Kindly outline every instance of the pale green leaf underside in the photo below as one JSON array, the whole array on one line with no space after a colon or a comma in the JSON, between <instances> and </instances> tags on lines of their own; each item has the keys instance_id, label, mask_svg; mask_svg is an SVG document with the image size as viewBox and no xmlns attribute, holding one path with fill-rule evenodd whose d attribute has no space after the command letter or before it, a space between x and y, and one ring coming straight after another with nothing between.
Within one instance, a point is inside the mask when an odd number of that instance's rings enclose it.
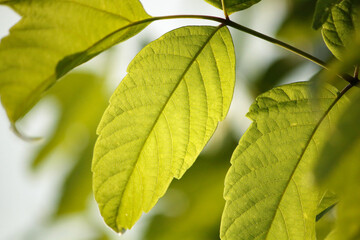
<instances>
[{"instance_id":1,"label":"pale green leaf underside","mask_svg":"<svg viewBox=\"0 0 360 240\"><path fill-rule=\"evenodd\" d=\"M123 0L119 1L113 0L106 1L100 0L64 0L58 1L38 0L36 1L5 1L0 4L7 4L23 17L10 31L10 35L2 39L0 46L0 94L2 103L6 110L10 120L14 122L25 114L51 85L60 77L73 68L88 60L111 46L132 36L139 32L145 25L139 25L119 31L114 34L108 35L119 29L123 28L132 23L149 17L138 0Z\"/></svg>"},{"instance_id":2,"label":"pale green leaf underside","mask_svg":"<svg viewBox=\"0 0 360 240\"><path fill-rule=\"evenodd\" d=\"M332 7L329 15L327 20L324 24L322 30L322 34L325 42L327 46L334 55L336 57L342 61L345 51L352 51L351 48L354 44L356 35L360 33L360 6L357 0L343 0L342 2Z\"/></svg>"},{"instance_id":3,"label":"pale green leaf underside","mask_svg":"<svg viewBox=\"0 0 360 240\"><path fill-rule=\"evenodd\" d=\"M294 239L315 239L315 218L319 211L318 207L324 208L322 201L324 193L312 185L308 175L326 134L338 115L338 111L345 104L346 100L339 100L325 117L326 112L337 97L338 91L331 86L321 89L319 95L315 96L311 93L308 83L296 83L276 88L259 96L247 115L254 121L241 140L231 159L232 166L226 176L224 195L226 204L222 219L221 234L222 239ZM324 115L323 121L318 125Z\"/></svg>"},{"instance_id":4,"label":"pale green leaf underside","mask_svg":"<svg viewBox=\"0 0 360 240\"><path fill-rule=\"evenodd\" d=\"M93 164L93 189L102 215L109 226L118 232L123 228L127 229L132 227L143 211L149 211L163 194L174 177L180 178L193 163L198 155L214 132L219 121L223 120L228 110L232 97L235 78L235 59L233 45L230 33L226 27L193 27L181 28L168 33L148 45L137 55L128 68L128 74L123 80L111 98L109 107L104 114L98 129L99 137L95 146Z\"/></svg>"},{"instance_id":5,"label":"pale green leaf underside","mask_svg":"<svg viewBox=\"0 0 360 240\"><path fill-rule=\"evenodd\" d=\"M225 0L225 7L227 11L228 15L229 14L242 10L243 10L250 7L255 4L261 1L262 0ZM207 2L220 9L222 9L222 5L221 0L204 0Z\"/></svg>"},{"instance_id":6,"label":"pale green leaf underside","mask_svg":"<svg viewBox=\"0 0 360 240\"><path fill-rule=\"evenodd\" d=\"M313 22L313 28L316 29L320 28L326 21L328 17L333 6L338 3L342 1L343 0L318 0L316 6Z\"/></svg>"}]
</instances>

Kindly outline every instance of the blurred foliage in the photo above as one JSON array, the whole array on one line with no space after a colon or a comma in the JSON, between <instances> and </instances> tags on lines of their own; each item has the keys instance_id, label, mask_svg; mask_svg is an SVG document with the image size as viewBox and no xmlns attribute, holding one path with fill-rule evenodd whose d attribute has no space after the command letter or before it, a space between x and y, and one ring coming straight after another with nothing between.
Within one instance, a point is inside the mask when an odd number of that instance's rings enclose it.
<instances>
[{"instance_id":1,"label":"blurred foliage","mask_svg":"<svg viewBox=\"0 0 360 240\"><path fill-rule=\"evenodd\" d=\"M47 93L47 96L55 99L59 106L60 116L53 134L45 144L41 146L38 152L33 158L32 165L35 169L46 160L50 158L52 152L59 151L66 156L70 156L71 160L67 159L64 162L73 164L73 168L66 178L62 189L60 195L58 206L56 212L56 216L60 216L67 213L73 213L84 210L86 207L87 200L91 192L91 166L92 152L96 137L96 128L102 114L106 107L108 99L105 89L103 79L91 74L85 73L74 73L65 77Z\"/></svg>"},{"instance_id":2,"label":"blurred foliage","mask_svg":"<svg viewBox=\"0 0 360 240\"><path fill-rule=\"evenodd\" d=\"M333 229L335 225L335 211L336 210L332 209L330 211L326 213L323 217L316 222L316 239L319 240L325 240L326 238L330 233Z\"/></svg>"},{"instance_id":3,"label":"blurred foliage","mask_svg":"<svg viewBox=\"0 0 360 240\"><path fill-rule=\"evenodd\" d=\"M218 146L211 145L208 147L215 150L209 149L199 156L192 168L190 168L180 181L174 180L171 185L167 193L160 203L163 214L158 214L152 219L145 235L145 240L202 240L219 239L219 232L221 216L225 202L222 196L224 185L224 181L225 175L230 165L229 159L238 142L230 131L224 133L223 141Z\"/></svg>"},{"instance_id":4,"label":"blurred foliage","mask_svg":"<svg viewBox=\"0 0 360 240\"><path fill-rule=\"evenodd\" d=\"M308 48L314 45L314 41L321 41L321 36L319 31L314 31L311 27L316 1L312 0L287 0L287 9L285 18L280 25L278 30L277 37L285 39L295 45L305 48L310 49Z\"/></svg>"},{"instance_id":5,"label":"blurred foliage","mask_svg":"<svg viewBox=\"0 0 360 240\"><path fill-rule=\"evenodd\" d=\"M265 92L280 84L288 74L289 74L298 67L302 60L291 55L290 56L282 57L271 62L268 67L263 70L251 83L249 87L254 98L260 94Z\"/></svg>"},{"instance_id":6,"label":"blurred foliage","mask_svg":"<svg viewBox=\"0 0 360 240\"><path fill-rule=\"evenodd\" d=\"M354 89L353 101L340 119L337 125L327 143L324 147L317 166L315 170L316 176L319 182L325 184L330 187L338 193L340 201L338 207L338 215L337 230L341 237L335 239L360 239L360 210L359 206L360 198L360 170L359 166L360 146L360 128L358 124L360 117L360 109L359 105L360 99L360 89Z\"/></svg>"}]
</instances>

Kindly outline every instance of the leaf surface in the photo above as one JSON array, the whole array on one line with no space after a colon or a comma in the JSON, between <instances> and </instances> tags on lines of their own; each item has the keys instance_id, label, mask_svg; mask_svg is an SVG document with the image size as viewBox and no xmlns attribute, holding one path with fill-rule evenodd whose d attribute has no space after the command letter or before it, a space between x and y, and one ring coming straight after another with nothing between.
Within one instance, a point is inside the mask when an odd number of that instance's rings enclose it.
<instances>
[{"instance_id":1,"label":"leaf surface","mask_svg":"<svg viewBox=\"0 0 360 240\"><path fill-rule=\"evenodd\" d=\"M322 33L324 40L326 44L330 50L338 59L343 60L346 51L352 51L352 47L357 38L360 34L360 4L355 0L343 0L341 3L337 4L332 7L327 20L324 24L322 29Z\"/></svg>"},{"instance_id":2,"label":"leaf surface","mask_svg":"<svg viewBox=\"0 0 360 240\"><path fill-rule=\"evenodd\" d=\"M52 1L46 0L24 1L5 1L0 3L10 6L23 17L10 31L10 35L2 39L0 46L0 94L2 103L11 122L14 122L24 115L36 102L42 95L44 91L54 84L56 80L73 68L85 62L110 47L136 34L146 26L146 24L128 26L135 22L149 17L138 0L123 0L119 1L113 0L106 1L96 0L89 1L85 0L70 0Z\"/></svg>"},{"instance_id":3,"label":"leaf surface","mask_svg":"<svg viewBox=\"0 0 360 240\"><path fill-rule=\"evenodd\" d=\"M332 7L336 4L337 4L344 0L318 0L316 4L316 5L313 22L313 28L316 29L320 28L326 21L331 11Z\"/></svg>"},{"instance_id":4,"label":"leaf surface","mask_svg":"<svg viewBox=\"0 0 360 240\"><path fill-rule=\"evenodd\" d=\"M137 55L128 68L128 73L110 99L110 104L103 116L98 128L99 137L96 143L92 168L93 172L93 189L102 215L109 226L118 232L131 228L143 211L148 212L164 193L174 177L180 178L193 163L215 130L219 121L223 120L229 108L233 92L235 77L235 59L233 45L229 30L225 27L197 27L193 26L177 29L166 34L148 45Z\"/></svg>"},{"instance_id":5,"label":"leaf surface","mask_svg":"<svg viewBox=\"0 0 360 240\"><path fill-rule=\"evenodd\" d=\"M326 184L338 193L340 201L337 210L338 217L337 222L337 233L334 239L359 239L360 235L360 209L359 205L360 199L360 166L359 162L360 150L360 129L359 125L360 113L360 92L355 88L356 95L350 105L340 119L323 149L315 169L315 175L320 183Z\"/></svg>"},{"instance_id":6,"label":"leaf surface","mask_svg":"<svg viewBox=\"0 0 360 240\"><path fill-rule=\"evenodd\" d=\"M250 7L255 4L261 1L262 0L225 0L225 7L227 11L228 15L229 14L242 10L243 10ZM222 5L221 0L204 0L207 2L220 9L222 9Z\"/></svg>"},{"instance_id":7,"label":"leaf surface","mask_svg":"<svg viewBox=\"0 0 360 240\"><path fill-rule=\"evenodd\" d=\"M221 239L302 239L315 239L315 221L319 206L325 207L321 203L325 193L314 186L309 175L322 143L327 133L339 114L340 109L348 102L344 97L336 102L338 90L330 86L322 89L317 97L309 90L309 82L292 84L279 87L260 95L251 107L247 116L254 121L241 140L231 159L232 165L226 177L224 195L226 203L222 219L221 234Z\"/></svg>"}]
</instances>

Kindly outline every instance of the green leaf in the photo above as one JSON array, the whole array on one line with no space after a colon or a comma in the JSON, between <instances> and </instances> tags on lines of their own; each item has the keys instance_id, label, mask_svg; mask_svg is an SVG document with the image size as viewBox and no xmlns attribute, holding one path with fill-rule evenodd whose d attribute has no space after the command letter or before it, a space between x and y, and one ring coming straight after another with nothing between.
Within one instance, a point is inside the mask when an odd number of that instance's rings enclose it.
<instances>
[{"instance_id":1,"label":"green leaf","mask_svg":"<svg viewBox=\"0 0 360 240\"><path fill-rule=\"evenodd\" d=\"M233 151L237 145L237 139L232 135L233 130L231 129L220 133L223 141L219 143L215 140L204 153L200 155L191 169L190 168L181 180L172 182L167 193L161 201L162 210L162 214L152 218L145 234L144 239L149 240L200 240L219 239L219 229L221 216L225 202L222 197L223 187L223 179L230 164L229 160Z\"/></svg>"},{"instance_id":2,"label":"green leaf","mask_svg":"<svg viewBox=\"0 0 360 240\"><path fill-rule=\"evenodd\" d=\"M327 20L323 26L322 33L324 40L326 44L330 50L338 59L343 60L343 57L346 51L353 51L351 48L356 40L360 33L360 6L358 0L344 0L339 4L333 6L331 10Z\"/></svg>"},{"instance_id":3,"label":"green leaf","mask_svg":"<svg viewBox=\"0 0 360 240\"><path fill-rule=\"evenodd\" d=\"M319 95L315 95L309 88L309 82L281 86L261 95L251 107L247 116L254 121L241 140L231 159L232 165L226 177L224 195L226 204L222 219L221 236L222 240L229 239L315 239L315 220L325 192L313 186L310 175L311 169L329 129L337 119L339 112L347 102L346 98L337 99L338 92L335 88L328 85L319 91Z\"/></svg>"},{"instance_id":4,"label":"green leaf","mask_svg":"<svg viewBox=\"0 0 360 240\"><path fill-rule=\"evenodd\" d=\"M143 211L148 212L165 192L173 178L180 178L193 163L215 130L219 121L223 120L227 113L232 97L235 78L235 60L233 44L229 30L225 27L197 27L193 26L177 29L168 33L148 45L137 55L128 68L128 74L123 80L111 98L109 107L104 114L98 128L99 137L95 146L93 165L93 186L95 194L101 213L107 224L117 232L131 228Z\"/></svg>"},{"instance_id":5,"label":"green leaf","mask_svg":"<svg viewBox=\"0 0 360 240\"><path fill-rule=\"evenodd\" d=\"M318 0L316 6L313 21L313 28L316 29L320 28L326 21L327 20L332 8L334 5L339 3L344 0Z\"/></svg>"},{"instance_id":6,"label":"green leaf","mask_svg":"<svg viewBox=\"0 0 360 240\"><path fill-rule=\"evenodd\" d=\"M225 7L227 11L228 15L229 14L242 10L243 10L250 7L255 4L261 1L262 0L225 0ZM222 5L221 1L223 0L204 0L207 2L220 9L222 9Z\"/></svg>"},{"instance_id":7,"label":"green leaf","mask_svg":"<svg viewBox=\"0 0 360 240\"><path fill-rule=\"evenodd\" d=\"M24 115L38 100L42 95L44 91L54 84L56 80L75 67L85 62L110 47L136 34L146 26L146 24L134 25L134 22L150 17L144 10L140 2L136 0L123 0L119 1L111 0L105 2L100 0L86 1L87 0L53 1L44 0L30 1L6 1L1 3L9 6L23 17L10 31L10 35L2 39L0 46L0 94L2 103L11 122L14 122Z\"/></svg>"},{"instance_id":8,"label":"green leaf","mask_svg":"<svg viewBox=\"0 0 360 240\"><path fill-rule=\"evenodd\" d=\"M356 95L350 105L340 119L335 129L332 131L331 136L325 145L321 154L317 165L315 169L315 175L320 183L326 184L338 193L340 200L337 213L338 213L337 229L338 237L333 239L359 239L360 235L360 208L359 204L360 200L360 166L359 162L360 148L360 128L358 123L360 116L360 109L359 107L360 95L356 88Z\"/></svg>"}]
</instances>

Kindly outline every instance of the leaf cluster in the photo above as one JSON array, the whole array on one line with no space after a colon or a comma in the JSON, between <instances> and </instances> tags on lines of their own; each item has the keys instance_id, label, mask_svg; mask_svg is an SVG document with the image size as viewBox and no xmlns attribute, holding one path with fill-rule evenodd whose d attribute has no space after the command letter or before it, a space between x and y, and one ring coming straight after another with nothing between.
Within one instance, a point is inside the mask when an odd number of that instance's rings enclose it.
<instances>
[{"instance_id":1,"label":"leaf cluster","mask_svg":"<svg viewBox=\"0 0 360 240\"><path fill-rule=\"evenodd\" d=\"M172 217L160 215L154 217L144 239L185 239L199 239L216 238L219 234L222 239L358 239L360 235L360 188L359 141L360 130L358 126L360 93L354 86L358 84L360 33L360 6L357 0L318 0L314 8L314 2L295 3L293 12L299 11L299 6L313 6L315 14L289 15L277 33L284 37L289 31L288 23L301 19L303 29L312 20L312 27L321 31L324 42L336 60L330 65L305 52L281 41L250 29L230 20L229 15L250 7L261 0L205 0L224 12L224 18L210 16L184 15L153 17L148 14L138 0L108 1L93 0L47 1L0 1L0 4L9 6L23 17L0 43L0 91L1 101L12 124L23 117L44 95L54 97L60 105L61 112L56 131L34 158L32 166L37 167L56 149L61 148L76 156L73 167L65 181L56 215L84 211L92 188L95 199L106 224L116 232L121 233L133 227L143 213L151 210L163 195L165 201L174 197L175 205L163 209L180 208ZM215 155L199 155L212 137L220 121L225 119L232 101L236 77L236 56L232 36L229 26L280 46L305 58L328 70L327 74L317 75L310 81L277 86L303 61L286 56L278 58L252 82L252 94L257 97L246 116L253 121L236 146L230 133ZM89 74L66 74L71 70L113 46L134 36L153 21L176 18L199 18L216 21L217 26L185 26L171 31L145 46L128 66L126 75L107 103L103 79ZM341 84L345 79L348 84L342 91L335 87L332 79ZM194 163L196 159L198 163L181 181L177 182ZM222 190L225 201L225 208L221 198ZM197 235L192 233L195 229L201 229ZM185 206L187 200L192 207ZM220 234L216 229L220 224Z\"/></svg>"}]
</instances>

